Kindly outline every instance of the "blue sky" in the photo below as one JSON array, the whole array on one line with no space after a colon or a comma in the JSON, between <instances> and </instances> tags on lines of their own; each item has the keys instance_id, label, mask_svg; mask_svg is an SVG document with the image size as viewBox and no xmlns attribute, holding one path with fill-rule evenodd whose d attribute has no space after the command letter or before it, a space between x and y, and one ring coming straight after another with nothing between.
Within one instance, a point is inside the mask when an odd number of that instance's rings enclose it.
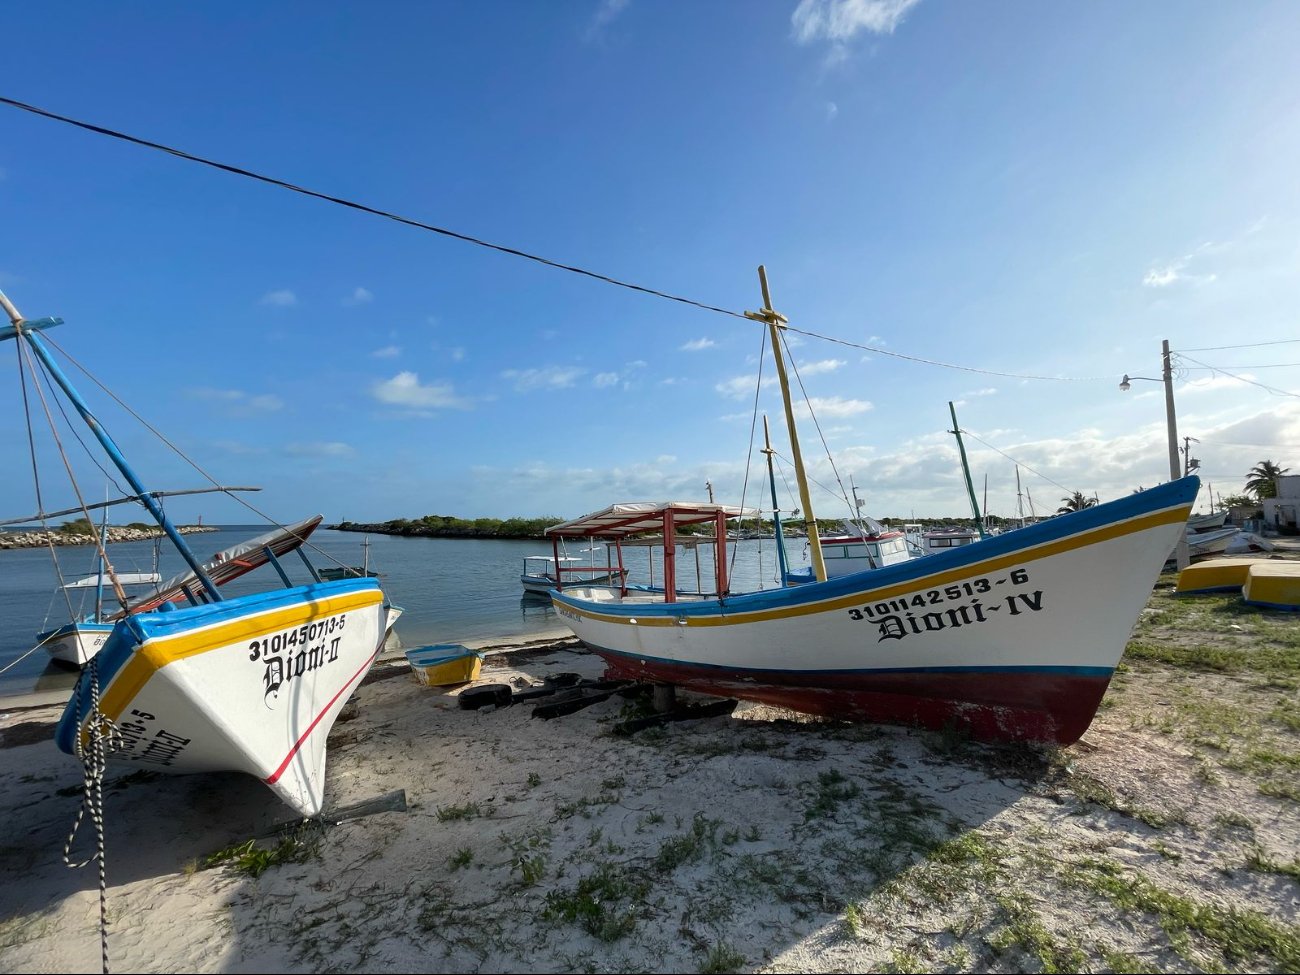
<instances>
[{"instance_id":1,"label":"blue sky","mask_svg":"<svg viewBox=\"0 0 1300 975\"><path fill-rule=\"evenodd\" d=\"M776 305L802 333L788 336L818 423L802 413L801 442L815 480L830 488L851 478L876 516L962 514L967 508L946 403L956 400L975 478L995 514L1015 511L1015 457L1036 506L1054 509L1069 490L1112 499L1169 477L1161 385L1117 389L1121 374L1159 377L1161 339L1179 349L1178 424L1217 492L1240 491L1246 471L1263 457L1300 469L1300 343L1212 348L1300 339L1299 8L1293 3L1174 3L700 2L586 0L542 3L25 4L7 10L5 96L555 260L739 312L761 305L755 267L766 264ZM615 501L703 497L707 479L723 501L741 501L762 331L751 323L593 281L252 182L0 106L0 285L26 316L66 319L50 336L220 481L265 488L253 501L272 517L573 516ZM14 367L0 389L0 454L12 460L0 489L0 514L35 511ZM151 487L188 489L204 482L97 394L92 399ZM221 522L254 520L228 501L176 502L175 517ZM790 456L775 388L759 394L782 456ZM42 464L48 506L75 501L56 465ZM84 491L102 496L105 479L69 440ZM864 351L866 346L988 371L951 370ZM770 504L756 454L745 500ZM815 488L818 515L844 516L845 504Z\"/></svg>"}]
</instances>

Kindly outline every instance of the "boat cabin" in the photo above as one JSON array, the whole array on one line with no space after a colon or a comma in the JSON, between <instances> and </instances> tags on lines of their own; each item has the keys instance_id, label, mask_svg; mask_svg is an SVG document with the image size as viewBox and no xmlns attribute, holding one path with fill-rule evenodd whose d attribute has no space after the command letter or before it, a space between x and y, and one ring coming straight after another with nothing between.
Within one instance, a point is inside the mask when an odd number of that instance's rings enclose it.
<instances>
[{"instance_id":1,"label":"boat cabin","mask_svg":"<svg viewBox=\"0 0 1300 975\"><path fill-rule=\"evenodd\" d=\"M566 541L581 539L606 544L608 571L618 577L612 584L625 598L630 591L623 556L623 546L651 546L662 550L662 586L664 602L675 602L680 595L676 549L709 546L714 548L713 594L729 593L727 546L727 522L733 519L758 517L758 509L701 502L628 502L614 505L546 529L546 536L552 539L555 562L561 559L561 547ZM680 534L679 529L693 525L708 525L712 529L706 534ZM558 590L585 583L565 582L563 566L557 565L560 575ZM697 576L699 587L703 593L703 580Z\"/></svg>"}]
</instances>

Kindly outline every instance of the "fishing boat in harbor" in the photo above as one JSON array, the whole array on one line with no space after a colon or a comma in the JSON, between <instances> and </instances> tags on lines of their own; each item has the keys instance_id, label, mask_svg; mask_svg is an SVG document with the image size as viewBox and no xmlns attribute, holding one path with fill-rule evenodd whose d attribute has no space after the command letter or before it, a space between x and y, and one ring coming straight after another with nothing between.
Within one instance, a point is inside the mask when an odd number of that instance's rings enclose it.
<instances>
[{"instance_id":1,"label":"fishing boat in harbor","mask_svg":"<svg viewBox=\"0 0 1300 975\"><path fill-rule=\"evenodd\" d=\"M1195 476L1013 532L869 571L829 579L808 496L780 345L784 318L772 310L762 269L764 309L747 315L768 324L786 412L816 582L749 593L730 592L725 545L728 523L742 513L719 505L673 502L616 505L547 529L557 547L563 540L584 539L614 546L653 530L672 540L681 524L712 523L716 547L712 592L682 593L677 586L673 545L664 545L664 590L655 593L628 587L560 587L551 595L558 615L588 647L605 658L612 676L672 684L706 694L747 699L837 718L958 729L984 740L1072 743L1090 725L1154 581L1185 523L1200 484Z\"/></svg>"},{"instance_id":2,"label":"fishing boat in harbor","mask_svg":"<svg viewBox=\"0 0 1300 975\"><path fill-rule=\"evenodd\" d=\"M531 555L524 558L520 581L525 595L547 596L563 582L568 585L607 585L617 583L625 574L625 569L610 567L599 567L589 563L577 556L557 554L553 555Z\"/></svg>"},{"instance_id":3,"label":"fishing boat in harbor","mask_svg":"<svg viewBox=\"0 0 1300 975\"><path fill-rule=\"evenodd\" d=\"M60 388L189 568L185 581L165 588L175 597L130 607L117 618L103 646L84 669L55 732L59 748L85 761L88 776L101 775L103 761L118 761L169 773L237 770L258 777L300 816L317 816L323 807L327 736L337 716L380 651L385 634L386 600L377 580L368 577L292 584L273 544L225 557L209 571L194 554L55 359L42 333L61 323L58 319L25 320L2 293L0 303L12 324L0 329L0 340L15 339L21 369ZM211 573L243 574L256 557L275 567L283 585L267 591L227 598ZM295 549L302 545L301 531L284 543Z\"/></svg>"}]
</instances>

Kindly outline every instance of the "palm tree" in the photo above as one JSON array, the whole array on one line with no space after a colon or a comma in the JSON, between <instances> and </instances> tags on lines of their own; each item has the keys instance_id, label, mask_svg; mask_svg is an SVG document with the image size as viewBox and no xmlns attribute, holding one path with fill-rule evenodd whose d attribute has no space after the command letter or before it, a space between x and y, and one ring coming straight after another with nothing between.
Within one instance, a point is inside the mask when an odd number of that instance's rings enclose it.
<instances>
[{"instance_id":1,"label":"palm tree","mask_svg":"<svg viewBox=\"0 0 1300 975\"><path fill-rule=\"evenodd\" d=\"M1066 498L1062 498L1063 505L1058 509L1057 514L1064 514L1082 510L1094 506L1098 503L1097 497L1089 498L1083 495L1082 492L1077 491L1070 497Z\"/></svg>"},{"instance_id":2,"label":"palm tree","mask_svg":"<svg viewBox=\"0 0 1300 975\"><path fill-rule=\"evenodd\" d=\"M1247 492L1253 493L1257 500L1276 497L1277 489L1275 479L1287 473L1290 468L1281 468L1271 460L1263 460L1257 464L1248 473L1245 487Z\"/></svg>"}]
</instances>

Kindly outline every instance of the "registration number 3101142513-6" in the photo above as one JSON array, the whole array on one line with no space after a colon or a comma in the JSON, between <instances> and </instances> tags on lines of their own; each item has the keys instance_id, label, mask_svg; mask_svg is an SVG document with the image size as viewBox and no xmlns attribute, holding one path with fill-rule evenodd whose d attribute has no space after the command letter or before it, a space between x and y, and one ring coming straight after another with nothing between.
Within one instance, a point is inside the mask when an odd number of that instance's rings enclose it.
<instances>
[{"instance_id":1,"label":"registration number 3101142513-6","mask_svg":"<svg viewBox=\"0 0 1300 975\"><path fill-rule=\"evenodd\" d=\"M851 619L860 620L931 606L941 605L948 602L993 592L995 587L1008 585L1019 586L1028 583L1030 576L1025 568L1015 568L1004 577L981 577L942 587L848 609Z\"/></svg>"}]
</instances>

